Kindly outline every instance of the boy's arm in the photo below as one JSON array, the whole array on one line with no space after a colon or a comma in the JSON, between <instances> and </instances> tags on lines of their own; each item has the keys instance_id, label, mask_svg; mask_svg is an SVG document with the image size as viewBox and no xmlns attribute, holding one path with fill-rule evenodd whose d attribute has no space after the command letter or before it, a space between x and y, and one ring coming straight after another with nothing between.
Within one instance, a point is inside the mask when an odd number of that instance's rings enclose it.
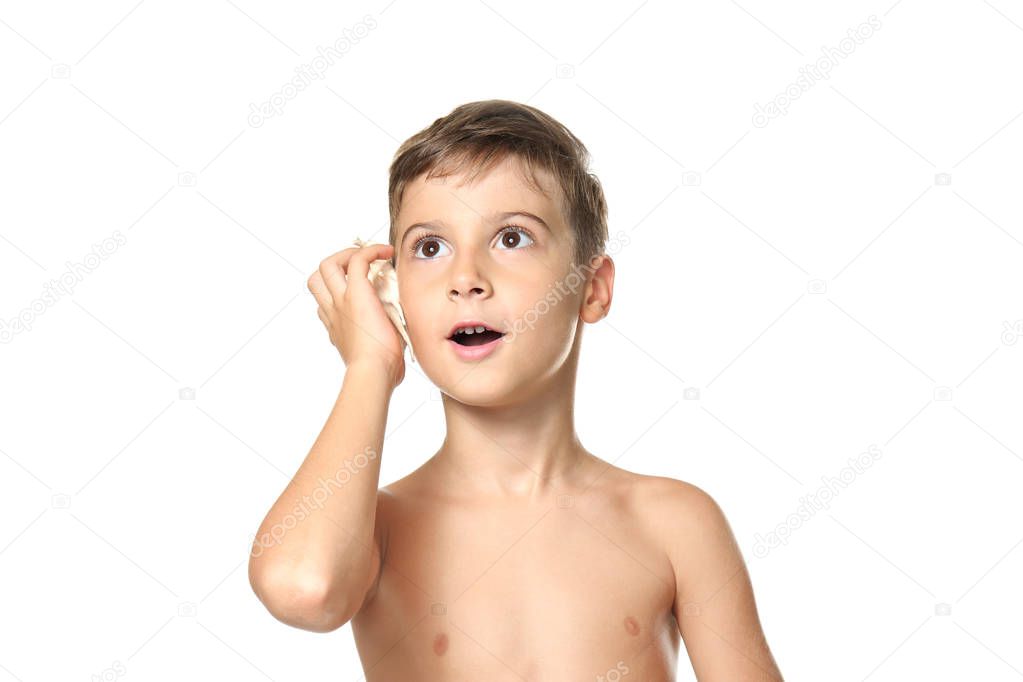
<instances>
[{"instance_id":1,"label":"boy's arm","mask_svg":"<svg viewBox=\"0 0 1023 682\"><path fill-rule=\"evenodd\" d=\"M669 521L665 526L671 535L666 544L676 583L676 594L673 611L697 678L701 682L779 681L783 679L771 653L762 630L746 565L727 520L717 503L703 489L671 478L660 505Z\"/></svg>"},{"instance_id":2,"label":"boy's arm","mask_svg":"<svg viewBox=\"0 0 1023 682\"><path fill-rule=\"evenodd\" d=\"M252 589L275 618L291 626L318 632L330 632L347 623L359 610L376 581L381 565L381 531L377 523L377 494L384 427L391 390L386 377L376 366L353 365L346 370L340 394L323 428L302 465L264 519L255 538L249 564L249 578Z\"/></svg>"},{"instance_id":3,"label":"boy's arm","mask_svg":"<svg viewBox=\"0 0 1023 682\"><path fill-rule=\"evenodd\" d=\"M350 620L371 596L382 565L381 546L385 546L377 516L377 492L384 432L391 393L404 377L403 342L367 277L371 261L391 257L393 246L370 244L346 249L325 259L307 282L318 303L317 313L347 367L340 393L325 425L298 471L265 517L254 540L249 565L249 581L255 593L273 615L289 625L319 632L334 630Z\"/></svg>"}]
</instances>

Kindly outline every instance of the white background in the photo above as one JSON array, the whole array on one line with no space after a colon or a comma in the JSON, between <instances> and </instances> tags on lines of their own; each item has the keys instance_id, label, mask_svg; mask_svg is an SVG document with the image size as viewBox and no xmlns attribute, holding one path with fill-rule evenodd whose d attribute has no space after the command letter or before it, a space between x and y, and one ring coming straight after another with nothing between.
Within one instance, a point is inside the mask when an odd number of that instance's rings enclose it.
<instances>
[{"instance_id":1,"label":"white background","mask_svg":"<svg viewBox=\"0 0 1023 682\"><path fill-rule=\"evenodd\" d=\"M562 121L588 145L608 197L611 233L629 237L618 254L614 304L608 318L586 330L578 386L578 433L589 450L630 470L688 480L712 494L726 512L749 565L767 638L787 680L1018 679L1022 677L1023 471L1023 316L1022 91L1023 9L1008 1L850 3L575 3L470 1L426 6L406 0L361 3L148 2L2 4L0 16L0 422L0 681L107 680L359 680L362 676L349 626L321 636L274 621L251 592L244 569L252 533L310 448L336 396L344 369L317 317L304 281L322 258L360 238L387 241L387 165L400 142L463 102L496 97L530 103ZM410 472L440 445L444 426L436 390L412 364L390 407L381 485ZM368 18L376 24L317 80L254 128L249 107L267 101L318 53ZM752 116L872 15L881 25L763 127ZM807 519L792 514L871 446L880 456ZM106 240L112 248L55 300L44 302L46 288ZM758 557L756 543L789 520L788 540ZM694 679L683 648L678 679Z\"/></svg>"}]
</instances>

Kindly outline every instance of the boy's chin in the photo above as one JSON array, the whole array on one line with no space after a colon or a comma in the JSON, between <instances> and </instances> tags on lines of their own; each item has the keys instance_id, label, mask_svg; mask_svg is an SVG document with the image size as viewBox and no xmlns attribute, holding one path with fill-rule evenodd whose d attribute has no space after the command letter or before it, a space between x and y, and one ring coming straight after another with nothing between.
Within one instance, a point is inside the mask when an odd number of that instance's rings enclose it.
<instances>
[{"instance_id":1,"label":"boy's chin","mask_svg":"<svg viewBox=\"0 0 1023 682\"><path fill-rule=\"evenodd\" d=\"M461 404L472 407L487 408L501 407L510 404L511 394L506 391L500 390L492 384L487 386L473 385L467 385L471 380L467 379L452 386L440 388L441 393L449 399Z\"/></svg>"},{"instance_id":2,"label":"boy's chin","mask_svg":"<svg viewBox=\"0 0 1023 682\"><path fill-rule=\"evenodd\" d=\"M484 366L469 366L459 366L454 369L445 368L444 375L439 382L434 382L447 397L460 403L476 407L496 407L512 405L522 399L521 377L507 377L507 369Z\"/></svg>"}]
</instances>

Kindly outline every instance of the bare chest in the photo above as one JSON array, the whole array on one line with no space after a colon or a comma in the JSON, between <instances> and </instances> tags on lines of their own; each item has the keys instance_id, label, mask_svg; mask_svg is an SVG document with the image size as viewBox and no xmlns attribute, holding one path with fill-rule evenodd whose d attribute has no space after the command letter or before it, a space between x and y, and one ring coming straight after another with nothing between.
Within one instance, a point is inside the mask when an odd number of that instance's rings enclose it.
<instances>
[{"instance_id":1,"label":"bare chest","mask_svg":"<svg viewBox=\"0 0 1023 682\"><path fill-rule=\"evenodd\" d=\"M506 513L412 507L389 515L387 555L375 597L351 624L369 682L418 677L439 680L480 679L480 675L492 680L613 679L643 671L633 679L673 680L679 643L677 627L671 614L674 586L670 565L639 524L621 511L566 498L557 504Z\"/></svg>"}]
</instances>

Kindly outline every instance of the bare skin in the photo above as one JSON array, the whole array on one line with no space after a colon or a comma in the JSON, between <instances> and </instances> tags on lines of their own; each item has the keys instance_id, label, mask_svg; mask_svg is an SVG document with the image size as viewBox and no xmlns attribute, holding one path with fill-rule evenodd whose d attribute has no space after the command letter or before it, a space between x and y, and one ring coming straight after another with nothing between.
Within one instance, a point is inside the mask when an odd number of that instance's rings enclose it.
<instances>
[{"instance_id":1,"label":"bare skin","mask_svg":"<svg viewBox=\"0 0 1023 682\"><path fill-rule=\"evenodd\" d=\"M704 491L679 481L630 473L580 450L575 468L556 481L557 490L535 499L519 501L456 493L459 474L444 470L436 456L414 473L380 490L377 506L383 556L381 572L351 626L368 682L410 679L451 680L617 680L625 676L650 682L675 681L682 633L698 680L783 680L762 633L748 576L723 516Z\"/></svg>"},{"instance_id":2,"label":"bare skin","mask_svg":"<svg viewBox=\"0 0 1023 682\"><path fill-rule=\"evenodd\" d=\"M383 566L378 584L351 625L368 682L410 679L451 680L601 680L628 674L633 680L675 680L680 637L672 610L676 587L670 563L659 546L654 529L639 523L641 502L633 485L639 478L581 451L575 468L556 482L557 490L533 499L519 501L457 493L457 474L445 470L437 459L380 492L377 519L385 528Z\"/></svg>"},{"instance_id":3,"label":"bare skin","mask_svg":"<svg viewBox=\"0 0 1023 682\"><path fill-rule=\"evenodd\" d=\"M682 641L700 681L782 680L761 629L748 572L723 513L705 491L678 480L630 473L586 451L574 431L574 392L582 329L607 315L613 294L614 266L607 254L591 262L582 281L561 289L557 303L532 316L555 282L570 283L573 240L558 185L540 171L541 193L522 181L521 166L511 158L470 184L461 176L413 182L403 199L395 246L349 249L326 260L310 280L322 318L348 367L341 396L308 458L261 525L261 538L288 526L286 515L294 502L315 489L313 482L338 470L341 454L381 448L389 394L405 375L402 342L362 282L370 259L393 255L409 332L421 369L441 392L447 432L441 448L414 472L378 490L380 457L372 458L315 512L273 541L262 541L250 562L250 580L261 601L283 622L324 633L350 621L368 682L490 680L674 680ZM460 359L448 338L453 324L477 319L514 336L481 361ZM528 212L544 220L500 218L511 210ZM509 224L527 231L508 240Z\"/></svg>"}]
</instances>

